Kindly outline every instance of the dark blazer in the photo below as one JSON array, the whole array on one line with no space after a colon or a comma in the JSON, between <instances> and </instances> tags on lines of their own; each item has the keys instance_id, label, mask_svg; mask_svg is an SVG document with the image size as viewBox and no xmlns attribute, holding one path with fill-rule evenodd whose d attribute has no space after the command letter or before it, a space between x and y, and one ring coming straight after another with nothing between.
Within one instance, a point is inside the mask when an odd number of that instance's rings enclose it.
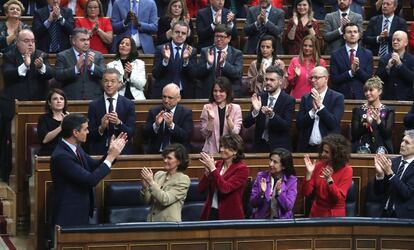
<instances>
[{"instance_id":1,"label":"dark blazer","mask_svg":"<svg viewBox=\"0 0 414 250\"><path fill-rule=\"evenodd\" d=\"M367 114L367 105L362 105L362 106L354 108L352 114L352 121L351 126L352 140L353 152L357 152L358 147L366 144L367 142L370 146L371 153L375 153L380 146L384 146L390 154L393 153L392 132L394 124L395 113L393 108L383 105L380 110L381 123L379 125L374 121L371 126L372 129L365 127L366 119L362 118Z\"/></svg>"},{"instance_id":2,"label":"dark blazer","mask_svg":"<svg viewBox=\"0 0 414 250\"><path fill-rule=\"evenodd\" d=\"M325 11L325 5L336 5L336 2L338 1L332 0L312 0L312 7L314 14L314 18L320 20L324 20L326 14Z\"/></svg>"},{"instance_id":3,"label":"dark blazer","mask_svg":"<svg viewBox=\"0 0 414 250\"><path fill-rule=\"evenodd\" d=\"M228 78L232 84L233 92L236 97L240 96L241 80L243 72L243 56L241 51L230 46L228 46L227 52L227 56L225 66L221 70L221 75ZM210 49L214 49L214 46L210 46L202 49L201 54L200 60L197 66L196 71L196 76L200 81L195 90L196 94L196 98L208 98L211 92L215 78L215 71L216 67L215 60L213 65L209 70L207 67L207 61L206 54Z\"/></svg>"},{"instance_id":4,"label":"dark blazer","mask_svg":"<svg viewBox=\"0 0 414 250\"><path fill-rule=\"evenodd\" d=\"M171 54L168 65L166 66L163 65L163 56L162 52L165 45L159 45L156 49L154 63L152 73L156 81L152 85L151 98L156 99L160 99L162 96L162 89L168 84L174 81L174 72L178 70L180 71L182 89L181 94L182 98L194 98L195 80L194 82L196 63L196 59L197 51L194 47L191 55L190 55L188 64L184 67L182 64L180 68L176 68L174 64L174 50L172 47L172 42L165 44L170 47ZM190 45L184 44L183 51ZM181 50L181 59L183 55Z\"/></svg>"},{"instance_id":5,"label":"dark blazer","mask_svg":"<svg viewBox=\"0 0 414 250\"><path fill-rule=\"evenodd\" d=\"M44 22L49 18L50 13L49 6L45 6L45 7L38 9L35 13L33 17L33 21L32 28L34 34L36 38L36 45L40 50L44 51L49 52L51 39L49 33L48 29L44 26ZM59 52L67 49L71 47L70 40L70 36L73 30L74 26L74 20L73 15L71 9L61 7L60 10L62 16L65 20L64 25L58 25L59 29L58 33L59 43Z\"/></svg>"},{"instance_id":6,"label":"dark blazer","mask_svg":"<svg viewBox=\"0 0 414 250\"><path fill-rule=\"evenodd\" d=\"M391 58L391 53L380 59L377 74L384 82L383 99L386 100L401 100L412 101L414 97L413 87L414 77L414 56L407 51L406 51L401 59L402 65L397 67L395 66L391 67L389 73L387 72L386 67L390 58Z\"/></svg>"},{"instance_id":7,"label":"dark blazer","mask_svg":"<svg viewBox=\"0 0 414 250\"><path fill-rule=\"evenodd\" d=\"M269 136L269 140L267 144L262 138L262 137L265 126L266 117L261 111L257 117L253 118L252 112L248 112L247 116L243 120L243 127L248 128L255 124L255 148L257 152L269 152L278 147L284 148L290 151L292 151L290 132L292 122L292 118L294 113L295 99L287 94L282 90L274 106L273 110L275 114L273 118L269 120L268 126ZM269 94L264 92L258 95L261 96L262 106L267 106Z\"/></svg>"},{"instance_id":8,"label":"dark blazer","mask_svg":"<svg viewBox=\"0 0 414 250\"><path fill-rule=\"evenodd\" d=\"M396 217L399 218L414 218L414 162L411 162L407 167L401 179L396 176L390 179L391 176L385 176L383 180L375 180L374 185L374 190L376 194L386 194L386 198L391 197L394 201ZM392 169L395 175L397 172L398 168L401 163L402 157L397 157L392 159ZM384 199L384 208L388 199Z\"/></svg>"},{"instance_id":9,"label":"dark blazer","mask_svg":"<svg viewBox=\"0 0 414 250\"><path fill-rule=\"evenodd\" d=\"M23 62L22 55L16 47L3 55L3 63L2 67L4 80L4 92L6 96L13 99L17 99L21 101L28 100L44 100L48 89L48 80L54 77L55 73L53 68L49 64L47 59L48 55L37 49L31 58L32 62L30 65L30 70L26 71L26 76L19 76L18 72L18 68ZM46 67L46 71L43 75L35 68L34 59L42 55L44 63Z\"/></svg>"},{"instance_id":10,"label":"dark blazer","mask_svg":"<svg viewBox=\"0 0 414 250\"><path fill-rule=\"evenodd\" d=\"M351 66L348 54L345 46L344 46L332 53L331 58L330 66L331 76L331 80L332 88L341 93L345 96L345 99L365 99L363 89L365 82L372 76L373 66L373 57L371 51L362 47L360 44L356 52L356 57L358 57L360 62L359 68L355 73L354 77L351 77L348 71L351 69Z\"/></svg>"},{"instance_id":11,"label":"dark blazer","mask_svg":"<svg viewBox=\"0 0 414 250\"><path fill-rule=\"evenodd\" d=\"M93 189L111 170L101 161L94 160L79 147L82 163L79 160L76 155L68 145L64 142L60 140L51 157L50 168L53 183L54 193L53 203L52 225L70 226L85 225L89 224L89 217L92 217L94 207L94 194Z\"/></svg>"},{"instance_id":12,"label":"dark blazer","mask_svg":"<svg viewBox=\"0 0 414 250\"><path fill-rule=\"evenodd\" d=\"M246 20L244 27L244 33L248 38L246 47L244 51L248 54L257 54L257 49L260 38L264 35L269 35L273 36L276 42L276 48L277 54L283 54L282 41L282 34L284 30L285 18L285 14L283 10L272 7L269 12L268 21L264 26L265 33L263 34L259 28L255 24L257 17L261 11L261 5L257 5L249 8Z\"/></svg>"},{"instance_id":13,"label":"dark blazer","mask_svg":"<svg viewBox=\"0 0 414 250\"><path fill-rule=\"evenodd\" d=\"M166 43L171 41L171 37L170 39L167 38L166 33L170 28L171 30L171 17L167 16L162 16L158 21L157 40L157 45L165 44ZM192 45L193 43L194 36L195 30L194 30L192 21L190 19L188 24L191 32L189 36L187 36L186 43Z\"/></svg>"},{"instance_id":14,"label":"dark blazer","mask_svg":"<svg viewBox=\"0 0 414 250\"><path fill-rule=\"evenodd\" d=\"M198 49L210 46L214 44L214 31L211 26L213 22L213 18L211 8L212 7L208 6L199 10L197 16L196 23L198 39ZM222 23L226 25L227 16L230 11L223 7L222 14ZM232 36L232 40L237 39L236 19L233 21Z\"/></svg>"},{"instance_id":15,"label":"dark blazer","mask_svg":"<svg viewBox=\"0 0 414 250\"><path fill-rule=\"evenodd\" d=\"M56 80L62 83L62 88L66 94L68 99L75 99L92 100L97 98L102 95L102 90L100 82L102 77L105 66L103 56L100 52L89 50L95 53L94 63L95 65L93 72L85 68L85 72L82 74L75 74L75 66L77 62L76 56L73 48L70 48L57 54L56 59L56 66L55 64L56 72Z\"/></svg>"},{"instance_id":16,"label":"dark blazer","mask_svg":"<svg viewBox=\"0 0 414 250\"><path fill-rule=\"evenodd\" d=\"M236 14L236 18L246 18L247 12L246 14L246 9L245 5L250 3L252 1L248 0L239 0L235 1ZM224 7L230 10L231 10L231 1L229 0L228 1L224 1Z\"/></svg>"},{"instance_id":17,"label":"dark blazer","mask_svg":"<svg viewBox=\"0 0 414 250\"><path fill-rule=\"evenodd\" d=\"M173 121L175 125L174 129L170 133L170 143L180 143L184 145L189 151L190 147L190 138L192 134L193 127L192 112L191 110L179 104L176 107L173 118ZM157 134L153 129L153 124L155 120L156 115L165 107L162 106L158 106L150 109L149 111L147 119L143 129L143 136L145 140L149 140L149 153L159 154L162 141L164 135L163 124L162 122Z\"/></svg>"},{"instance_id":18,"label":"dark blazer","mask_svg":"<svg viewBox=\"0 0 414 250\"><path fill-rule=\"evenodd\" d=\"M102 95L101 97L89 103L88 113L89 125L88 143L89 149L89 153L93 155L102 155L106 153L108 148L106 145L108 140L110 140L108 134L108 130L107 128L101 136L99 133L99 126L101 125L101 121L102 117L106 114L106 108L105 103L106 101ZM132 139L134 135L135 127L135 106L133 102L127 98L121 95L118 95L115 112L117 113L118 117L122 122L122 124L118 126L114 126L114 132L115 136L119 135L122 131L128 134L128 142L124 149L123 148L122 154L133 154Z\"/></svg>"},{"instance_id":19,"label":"dark blazer","mask_svg":"<svg viewBox=\"0 0 414 250\"><path fill-rule=\"evenodd\" d=\"M344 97L341 93L328 89L324 98L323 102L324 108L317 113L320 119L319 122L319 127L322 138L331 133L341 133L340 124L341 120L344 110ZM308 112L312 109L312 105L313 99L310 93L302 96L300 106L299 112L297 113L296 120L297 124L296 125L299 131L298 152L306 152L313 127L314 119L311 118Z\"/></svg>"},{"instance_id":20,"label":"dark blazer","mask_svg":"<svg viewBox=\"0 0 414 250\"><path fill-rule=\"evenodd\" d=\"M414 129L414 102L412 106L411 105L411 110L405 115L404 120L404 125L406 129Z\"/></svg>"},{"instance_id":21,"label":"dark blazer","mask_svg":"<svg viewBox=\"0 0 414 250\"><path fill-rule=\"evenodd\" d=\"M383 15L378 15L371 18L369 22L368 26L366 30L363 34L363 42L372 52L374 56L378 56L379 48L379 44L377 41L377 37L382 31ZM400 30L407 32L407 25L406 20L398 16L394 15L390 28L389 35L386 39L388 46L388 52L392 51L392 36L395 31Z\"/></svg>"}]
</instances>

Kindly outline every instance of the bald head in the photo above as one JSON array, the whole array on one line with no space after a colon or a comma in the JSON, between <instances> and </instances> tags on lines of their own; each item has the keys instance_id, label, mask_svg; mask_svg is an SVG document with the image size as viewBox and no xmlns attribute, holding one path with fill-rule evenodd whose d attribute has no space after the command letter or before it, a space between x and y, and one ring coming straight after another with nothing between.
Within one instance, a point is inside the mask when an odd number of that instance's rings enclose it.
<instances>
[{"instance_id":1,"label":"bald head","mask_svg":"<svg viewBox=\"0 0 414 250\"><path fill-rule=\"evenodd\" d=\"M35 50L35 40L34 33L29 29L23 29L18 33L17 38L16 45L18 49L21 54L28 54L32 55Z\"/></svg>"},{"instance_id":2,"label":"bald head","mask_svg":"<svg viewBox=\"0 0 414 250\"><path fill-rule=\"evenodd\" d=\"M170 110L174 108L178 103L181 100L180 91L179 87L175 84L173 83L169 83L171 84L167 84L163 89L162 93L162 97L163 105L165 109Z\"/></svg>"},{"instance_id":3,"label":"bald head","mask_svg":"<svg viewBox=\"0 0 414 250\"><path fill-rule=\"evenodd\" d=\"M328 70L324 67L320 66L316 66L312 71L311 76L311 81L314 88L320 93L324 92L328 85L328 81L329 75Z\"/></svg>"},{"instance_id":4,"label":"bald head","mask_svg":"<svg viewBox=\"0 0 414 250\"><path fill-rule=\"evenodd\" d=\"M406 32L399 30L395 32L394 33L392 39L392 45L394 52L396 52L400 54L404 52L405 52L406 48L408 44L408 36Z\"/></svg>"}]
</instances>

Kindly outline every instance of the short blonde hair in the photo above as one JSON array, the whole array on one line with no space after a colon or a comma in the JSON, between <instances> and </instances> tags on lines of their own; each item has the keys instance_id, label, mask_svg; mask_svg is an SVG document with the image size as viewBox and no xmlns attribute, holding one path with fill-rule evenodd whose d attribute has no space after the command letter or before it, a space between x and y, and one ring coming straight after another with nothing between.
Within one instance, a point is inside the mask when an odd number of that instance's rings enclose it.
<instances>
[{"instance_id":1,"label":"short blonde hair","mask_svg":"<svg viewBox=\"0 0 414 250\"><path fill-rule=\"evenodd\" d=\"M23 5L20 1L16 0L11 0L7 1L7 2L3 4L3 8L6 14L8 11L8 7L13 4L17 5L21 8L21 12L24 13L25 11L25 9Z\"/></svg>"},{"instance_id":2,"label":"short blonde hair","mask_svg":"<svg viewBox=\"0 0 414 250\"><path fill-rule=\"evenodd\" d=\"M363 88L364 92L370 89L372 89L374 88L382 91L384 83L378 76L374 76L374 77L369 78L365 83Z\"/></svg>"}]
</instances>

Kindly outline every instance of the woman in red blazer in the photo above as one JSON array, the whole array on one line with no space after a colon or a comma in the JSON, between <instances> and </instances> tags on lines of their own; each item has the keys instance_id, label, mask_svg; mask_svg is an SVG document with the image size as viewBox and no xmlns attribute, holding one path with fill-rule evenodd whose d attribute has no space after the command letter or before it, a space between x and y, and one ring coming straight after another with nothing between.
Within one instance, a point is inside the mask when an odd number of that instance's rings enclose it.
<instances>
[{"instance_id":1,"label":"woman in red blazer","mask_svg":"<svg viewBox=\"0 0 414 250\"><path fill-rule=\"evenodd\" d=\"M345 216L345 202L348 190L351 184L352 180L353 171L351 167L348 163L350 157L351 147L349 141L341 135L337 134L331 134L323 138L319 152L320 161L315 164L315 161L311 161L308 154L305 154L304 159L306 167L306 173L305 180L302 187L302 191L305 196L310 196L315 191L315 198L313 202L310 214L310 217L322 217Z\"/></svg>"},{"instance_id":2,"label":"woman in red blazer","mask_svg":"<svg viewBox=\"0 0 414 250\"><path fill-rule=\"evenodd\" d=\"M205 173L201 179L199 185L199 192L208 192L207 198L201 216L201 220L218 220L241 219L245 219L242 198L246 183L248 178L249 172L247 165L241 161L244 156L244 145L243 140L238 134L229 134L223 136L220 140L220 150L221 160L215 162L213 157L204 152L200 153L201 157L200 161L205 165Z\"/></svg>"}]
</instances>

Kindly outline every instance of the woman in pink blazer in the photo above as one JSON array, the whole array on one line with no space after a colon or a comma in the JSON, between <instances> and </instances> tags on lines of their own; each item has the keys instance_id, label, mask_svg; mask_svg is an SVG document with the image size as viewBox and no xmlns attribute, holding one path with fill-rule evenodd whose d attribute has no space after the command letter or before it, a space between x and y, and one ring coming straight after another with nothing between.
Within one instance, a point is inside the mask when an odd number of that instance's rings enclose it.
<instances>
[{"instance_id":1,"label":"woman in pink blazer","mask_svg":"<svg viewBox=\"0 0 414 250\"><path fill-rule=\"evenodd\" d=\"M230 81L225 77L220 77L215 80L215 84L213 86L208 104L204 105L200 118L202 126L201 131L202 134L205 139L205 143L202 151L208 153L219 153L220 144L219 141L222 135L231 134L239 134L242 122L242 115L240 105L232 103L233 99L233 95Z\"/></svg>"}]
</instances>

